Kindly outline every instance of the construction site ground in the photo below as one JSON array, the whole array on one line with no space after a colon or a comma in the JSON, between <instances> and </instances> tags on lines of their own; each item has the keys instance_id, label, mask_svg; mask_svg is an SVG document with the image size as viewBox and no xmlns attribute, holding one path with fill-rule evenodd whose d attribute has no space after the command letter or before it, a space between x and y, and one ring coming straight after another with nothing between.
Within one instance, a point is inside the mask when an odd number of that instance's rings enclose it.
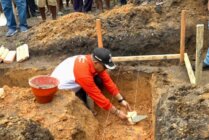
<instances>
[{"instance_id":1,"label":"construction site ground","mask_svg":"<svg viewBox=\"0 0 209 140\"><path fill-rule=\"evenodd\" d=\"M60 17L55 21L49 20L42 24L41 19L33 18L28 20L29 24L32 28L26 33L19 33L15 36L8 38L3 35L6 33L6 27L0 27L0 44L12 50L24 43L28 43L30 55L29 59L20 63L15 62L11 64L0 63L0 87L4 88L4 93L0 98L0 140L32 139L45 140L49 140L53 139L60 140L66 139L79 140L173 140L181 139L190 140L208 140L209 138L209 71L203 71L201 83L197 86L191 85L188 76L187 71L184 65L179 65L179 60L173 60L130 62L125 62L117 63L117 68L109 72L111 76L130 105L138 114L147 115L148 118L134 125L129 124L129 122L121 120L109 112L96 107L97 114L95 117L74 94L72 91L63 91L59 90L51 102L47 104L39 104L35 98L28 83L28 79L34 76L44 74L48 75L61 61L70 56L77 54L84 54L91 53L94 48L97 47L97 37L95 27L95 19L100 18L102 22L102 30L104 47L110 49L114 56L123 56L165 54L175 54L179 53L180 39L180 20L181 10L186 10L186 51L189 55L190 60L193 65L195 61L196 33L196 24L205 24L204 37L204 56L208 47L208 31L207 23L209 19L208 15L207 6L204 0L200 0L196 1L192 0L164 0L161 13L156 12L154 1L146 5L134 4L128 4L124 6L116 6L111 10L100 14L96 13L71 13L64 16ZM124 110L113 97L104 90L105 94L117 108Z\"/></svg>"}]
</instances>

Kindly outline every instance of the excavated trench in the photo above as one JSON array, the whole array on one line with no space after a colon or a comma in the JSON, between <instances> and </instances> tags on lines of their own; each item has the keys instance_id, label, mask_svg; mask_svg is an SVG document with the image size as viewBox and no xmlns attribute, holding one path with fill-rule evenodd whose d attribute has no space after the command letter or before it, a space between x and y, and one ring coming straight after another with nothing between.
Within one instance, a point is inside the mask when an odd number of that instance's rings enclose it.
<instances>
[{"instance_id":1,"label":"excavated trench","mask_svg":"<svg viewBox=\"0 0 209 140\"><path fill-rule=\"evenodd\" d=\"M153 109L156 103L152 96L154 93L152 88L154 84L155 80L153 78L152 74L139 71L137 69L127 70L127 68L120 66L117 70L111 71L110 74L113 79L126 99L130 104L133 110L137 111L139 115L140 114L146 115L149 117L145 120L140 122L135 125L131 125L127 122L122 121L113 115L108 115L108 112L103 110L96 107L98 113L95 121L92 122L96 125L98 120L99 124L98 129L94 130L96 132L87 132L79 131L76 133L80 133L80 136L75 137L71 136L71 138L76 139L89 139L86 133L94 133L90 138L94 137L96 139L118 139L125 140L129 139L136 140L143 139L154 140L155 116ZM33 76L43 74L49 74L53 69L18 69L14 70L10 69L1 69L0 72L1 77L0 82L0 87L10 87L9 93L15 91L17 97L22 93L16 87L27 91L28 96L31 95L33 99L33 104L38 104L33 96L28 83L28 79ZM106 96L110 99L113 104L118 108L125 111L118 103L117 101L104 91ZM3 112L7 109L7 114L11 115L14 114L18 114L17 110L22 110L18 109L14 112L7 107L2 105L0 108L5 108L1 111ZM31 105L24 104L24 108L28 108L32 109ZM56 133L52 134L56 139L59 139ZM14 99L12 104L19 104ZM24 116L30 116L30 110L27 115L27 112ZM3 100L11 100L8 98L3 98ZM6 96L10 96L10 94L6 92ZM81 112L81 116L85 116L82 111ZM66 138L69 138L68 134L66 132ZM48 106L48 110L51 111L50 106ZM55 96L56 100L60 98ZM86 125L84 121L83 123L84 127ZM88 111L88 109L85 109L84 112ZM96 117L92 116L94 120ZM82 104L79 101L78 104ZM91 127L90 125L85 127ZM62 109L61 107L57 110ZM42 121L37 121L40 123ZM59 92L56 94L60 94ZM53 102L49 104L53 104ZM51 128L48 129L51 130ZM91 129L88 130L91 131Z\"/></svg>"}]
</instances>

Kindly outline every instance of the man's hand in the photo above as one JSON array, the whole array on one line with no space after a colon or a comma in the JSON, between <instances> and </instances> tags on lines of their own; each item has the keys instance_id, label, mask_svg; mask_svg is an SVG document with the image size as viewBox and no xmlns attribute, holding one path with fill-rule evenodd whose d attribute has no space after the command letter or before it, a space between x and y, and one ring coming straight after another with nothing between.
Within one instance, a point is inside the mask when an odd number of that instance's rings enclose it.
<instances>
[{"instance_id":1,"label":"man's hand","mask_svg":"<svg viewBox=\"0 0 209 140\"><path fill-rule=\"evenodd\" d=\"M129 103L125 100L123 100L120 104L125 107L128 111L132 111L131 110Z\"/></svg>"},{"instance_id":2,"label":"man's hand","mask_svg":"<svg viewBox=\"0 0 209 140\"><path fill-rule=\"evenodd\" d=\"M117 114L116 115L120 118L124 120L124 119L128 119L127 115L122 111L118 110L117 109Z\"/></svg>"},{"instance_id":3,"label":"man's hand","mask_svg":"<svg viewBox=\"0 0 209 140\"><path fill-rule=\"evenodd\" d=\"M111 109L110 107L110 112L122 119L128 119L127 115L122 111L119 110L114 106L113 105Z\"/></svg>"}]
</instances>

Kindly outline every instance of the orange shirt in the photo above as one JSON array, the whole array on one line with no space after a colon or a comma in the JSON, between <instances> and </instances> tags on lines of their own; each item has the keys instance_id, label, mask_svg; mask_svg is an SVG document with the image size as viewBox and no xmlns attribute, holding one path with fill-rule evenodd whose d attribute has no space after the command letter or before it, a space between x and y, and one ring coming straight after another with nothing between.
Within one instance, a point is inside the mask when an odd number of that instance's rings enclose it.
<instances>
[{"instance_id":1,"label":"orange shirt","mask_svg":"<svg viewBox=\"0 0 209 140\"><path fill-rule=\"evenodd\" d=\"M80 62L78 56L75 60L74 66L74 70L75 82L81 86L86 92L95 102L98 106L106 110L109 110L112 106L112 105L109 100L105 97L101 91L96 85L94 81L94 76L98 74L98 75L102 80L103 84L108 91L114 96L119 92L118 88L116 86L106 71L106 70L100 73L97 73L93 65L93 62L91 58L91 55L86 55L86 59L84 62Z\"/></svg>"}]
</instances>

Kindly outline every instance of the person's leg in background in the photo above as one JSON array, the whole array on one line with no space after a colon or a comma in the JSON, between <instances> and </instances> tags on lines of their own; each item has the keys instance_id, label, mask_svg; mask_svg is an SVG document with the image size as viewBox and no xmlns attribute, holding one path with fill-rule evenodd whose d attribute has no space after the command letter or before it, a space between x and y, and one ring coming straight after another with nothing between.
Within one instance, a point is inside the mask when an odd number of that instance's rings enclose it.
<instances>
[{"instance_id":1,"label":"person's leg in background","mask_svg":"<svg viewBox=\"0 0 209 140\"><path fill-rule=\"evenodd\" d=\"M57 1L55 0L48 0L49 9L50 9L52 15L52 19L55 20L56 20L57 16L56 5L57 7Z\"/></svg>"},{"instance_id":2,"label":"person's leg in background","mask_svg":"<svg viewBox=\"0 0 209 140\"><path fill-rule=\"evenodd\" d=\"M108 11L110 8L110 0L105 0L106 8Z\"/></svg>"},{"instance_id":3,"label":"person's leg in background","mask_svg":"<svg viewBox=\"0 0 209 140\"><path fill-rule=\"evenodd\" d=\"M75 13L76 12L82 12L83 6L83 0L73 0L73 5Z\"/></svg>"},{"instance_id":4,"label":"person's leg in background","mask_svg":"<svg viewBox=\"0 0 209 140\"><path fill-rule=\"evenodd\" d=\"M45 12L46 0L38 0L37 3L41 16L43 21L46 21L46 16Z\"/></svg>"},{"instance_id":5,"label":"person's leg in background","mask_svg":"<svg viewBox=\"0 0 209 140\"><path fill-rule=\"evenodd\" d=\"M27 19L27 5L25 0L16 0L17 12L18 10L19 23L20 31L22 32L26 32L28 30Z\"/></svg>"},{"instance_id":6,"label":"person's leg in background","mask_svg":"<svg viewBox=\"0 0 209 140\"><path fill-rule=\"evenodd\" d=\"M99 11L100 12L104 11L103 10L103 4L102 0L95 0L96 3L96 7Z\"/></svg>"},{"instance_id":7,"label":"person's leg in background","mask_svg":"<svg viewBox=\"0 0 209 140\"><path fill-rule=\"evenodd\" d=\"M66 0L66 7L69 8L69 1L71 0Z\"/></svg>"},{"instance_id":8,"label":"person's leg in background","mask_svg":"<svg viewBox=\"0 0 209 140\"><path fill-rule=\"evenodd\" d=\"M1 0L2 8L4 13L7 20L8 33L7 31L6 35L7 37L12 36L17 33L16 23L12 7L12 0Z\"/></svg>"},{"instance_id":9,"label":"person's leg in background","mask_svg":"<svg viewBox=\"0 0 209 140\"><path fill-rule=\"evenodd\" d=\"M26 0L28 6L32 17L35 17L36 15L36 8L35 1L33 0Z\"/></svg>"},{"instance_id":10,"label":"person's leg in background","mask_svg":"<svg viewBox=\"0 0 209 140\"><path fill-rule=\"evenodd\" d=\"M66 0L66 4L64 10L69 11L70 9L70 5L69 4L70 0Z\"/></svg>"},{"instance_id":11,"label":"person's leg in background","mask_svg":"<svg viewBox=\"0 0 209 140\"><path fill-rule=\"evenodd\" d=\"M85 0L84 8L84 12L88 12L91 11L92 7L93 0Z\"/></svg>"},{"instance_id":12,"label":"person's leg in background","mask_svg":"<svg viewBox=\"0 0 209 140\"><path fill-rule=\"evenodd\" d=\"M32 17L31 16L29 4L29 1L28 3L29 0L26 0L26 9L27 13L26 11L27 17L28 18Z\"/></svg>"},{"instance_id":13,"label":"person's leg in background","mask_svg":"<svg viewBox=\"0 0 209 140\"><path fill-rule=\"evenodd\" d=\"M56 0L57 2L57 8L58 14L59 16L63 15L63 11L62 13L63 9L63 1L61 0Z\"/></svg>"},{"instance_id":14,"label":"person's leg in background","mask_svg":"<svg viewBox=\"0 0 209 140\"><path fill-rule=\"evenodd\" d=\"M123 5L127 4L127 1L125 0L120 0L121 5Z\"/></svg>"},{"instance_id":15,"label":"person's leg in background","mask_svg":"<svg viewBox=\"0 0 209 140\"><path fill-rule=\"evenodd\" d=\"M71 4L73 5L74 4L74 0L70 0Z\"/></svg>"}]
</instances>

